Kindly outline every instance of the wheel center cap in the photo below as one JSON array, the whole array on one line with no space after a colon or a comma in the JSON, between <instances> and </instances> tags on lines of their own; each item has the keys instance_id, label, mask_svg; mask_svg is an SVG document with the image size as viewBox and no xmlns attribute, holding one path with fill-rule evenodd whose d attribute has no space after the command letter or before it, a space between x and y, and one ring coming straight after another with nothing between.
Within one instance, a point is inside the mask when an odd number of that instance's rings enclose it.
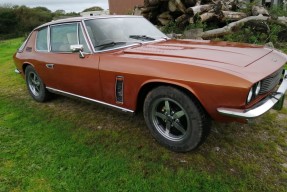
<instances>
[{"instance_id":1,"label":"wheel center cap","mask_svg":"<svg viewBox=\"0 0 287 192\"><path fill-rule=\"evenodd\" d=\"M174 118L172 116L168 115L167 116L167 121L172 122L174 121Z\"/></svg>"}]
</instances>

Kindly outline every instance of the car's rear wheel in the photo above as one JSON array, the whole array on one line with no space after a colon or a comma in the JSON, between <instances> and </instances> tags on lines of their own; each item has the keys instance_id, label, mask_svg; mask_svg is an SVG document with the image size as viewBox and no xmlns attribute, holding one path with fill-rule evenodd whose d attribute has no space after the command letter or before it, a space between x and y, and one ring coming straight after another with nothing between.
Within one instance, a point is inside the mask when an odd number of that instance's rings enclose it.
<instances>
[{"instance_id":1,"label":"car's rear wheel","mask_svg":"<svg viewBox=\"0 0 287 192\"><path fill-rule=\"evenodd\" d=\"M206 114L198 102L190 97L182 91L176 88L169 86L162 86L152 90L147 96L145 100L144 107L144 115L146 123L152 134L156 139L159 143L170 149L174 151L183 152L189 151L194 149L200 145L209 133L210 121Z\"/></svg>"},{"instance_id":2,"label":"car's rear wheel","mask_svg":"<svg viewBox=\"0 0 287 192\"><path fill-rule=\"evenodd\" d=\"M25 70L25 77L28 90L31 96L38 102L44 102L48 100L50 96L50 94L47 90L42 80L38 74L32 66L27 66Z\"/></svg>"}]
</instances>

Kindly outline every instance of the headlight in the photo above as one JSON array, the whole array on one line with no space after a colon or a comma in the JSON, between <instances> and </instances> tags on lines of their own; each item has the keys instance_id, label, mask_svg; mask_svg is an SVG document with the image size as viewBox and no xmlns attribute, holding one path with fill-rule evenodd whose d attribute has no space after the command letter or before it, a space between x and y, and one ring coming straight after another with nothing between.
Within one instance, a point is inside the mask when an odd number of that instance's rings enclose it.
<instances>
[{"instance_id":1,"label":"headlight","mask_svg":"<svg viewBox=\"0 0 287 192\"><path fill-rule=\"evenodd\" d=\"M261 88L261 82L258 82L255 90L255 94L257 97L259 93Z\"/></svg>"},{"instance_id":2,"label":"headlight","mask_svg":"<svg viewBox=\"0 0 287 192\"><path fill-rule=\"evenodd\" d=\"M261 88L261 82L257 82L259 83L254 84L251 88L248 94L247 98L246 102L247 100L247 104L251 102L251 100L258 96L260 92Z\"/></svg>"},{"instance_id":3,"label":"headlight","mask_svg":"<svg viewBox=\"0 0 287 192\"><path fill-rule=\"evenodd\" d=\"M253 87L252 87L249 92L247 99L247 103L250 103L251 99L252 101L253 93Z\"/></svg>"}]
</instances>

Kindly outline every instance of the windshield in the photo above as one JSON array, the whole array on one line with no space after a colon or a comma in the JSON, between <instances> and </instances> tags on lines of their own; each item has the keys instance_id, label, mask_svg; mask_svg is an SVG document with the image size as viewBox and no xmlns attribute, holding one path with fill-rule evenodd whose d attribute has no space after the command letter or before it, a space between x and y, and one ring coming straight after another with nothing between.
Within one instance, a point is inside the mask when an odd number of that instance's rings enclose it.
<instances>
[{"instance_id":1,"label":"windshield","mask_svg":"<svg viewBox=\"0 0 287 192\"><path fill-rule=\"evenodd\" d=\"M120 47L136 43L140 43L150 41L168 38L164 34L148 21L142 17L121 17L117 18L113 17L114 18L102 18L98 19L86 20L85 23L87 30L94 47L96 51L102 50Z\"/></svg>"}]
</instances>

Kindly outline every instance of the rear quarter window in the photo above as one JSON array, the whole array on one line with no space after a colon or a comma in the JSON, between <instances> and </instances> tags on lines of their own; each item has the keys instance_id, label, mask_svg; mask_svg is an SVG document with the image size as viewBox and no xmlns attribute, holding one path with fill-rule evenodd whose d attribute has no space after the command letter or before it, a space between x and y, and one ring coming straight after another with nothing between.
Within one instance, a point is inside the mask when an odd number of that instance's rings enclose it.
<instances>
[{"instance_id":1,"label":"rear quarter window","mask_svg":"<svg viewBox=\"0 0 287 192\"><path fill-rule=\"evenodd\" d=\"M24 49L28 41L29 40L32 33L33 32L31 32L24 42L22 44L18 50L18 52L23 52Z\"/></svg>"}]
</instances>

